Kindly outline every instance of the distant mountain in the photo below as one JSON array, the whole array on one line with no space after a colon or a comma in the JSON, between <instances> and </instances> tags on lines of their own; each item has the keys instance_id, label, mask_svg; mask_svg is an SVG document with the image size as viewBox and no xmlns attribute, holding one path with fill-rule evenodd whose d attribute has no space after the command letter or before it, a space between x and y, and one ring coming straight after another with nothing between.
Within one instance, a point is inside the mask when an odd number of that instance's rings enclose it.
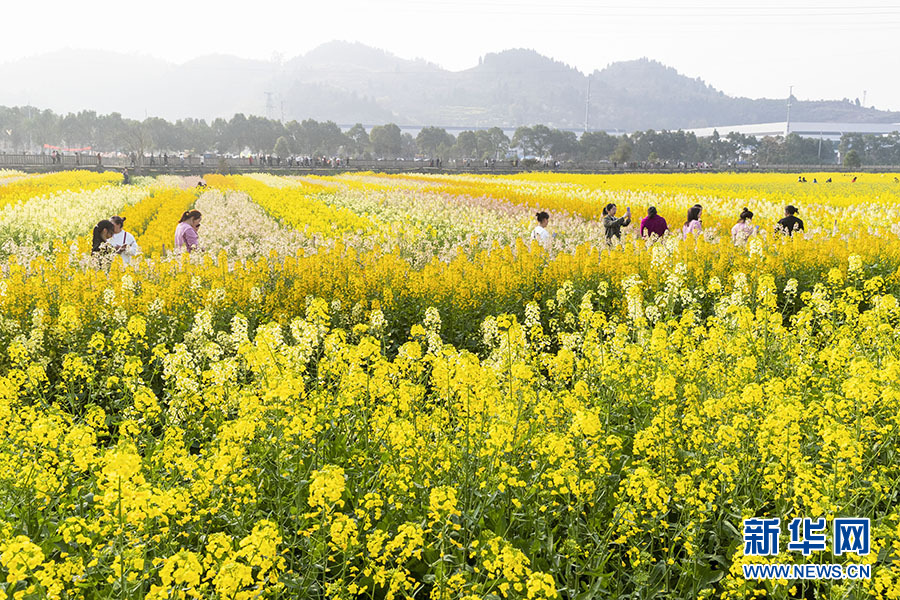
<instances>
[{"instance_id":1,"label":"distant mountain","mask_svg":"<svg viewBox=\"0 0 900 600\"><path fill-rule=\"evenodd\" d=\"M591 74L591 126L596 127L615 127L625 129L662 129L689 128L784 121L786 117L786 99L753 99L727 96L699 79L691 79L656 61L641 59L616 63ZM795 99L792 103L792 120L873 123L894 123L900 121L900 112L890 112L860 107L846 101L799 101Z\"/></svg>"},{"instance_id":2,"label":"distant mountain","mask_svg":"<svg viewBox=\"0 0 900 600\"><path fill-rule=\"evenodd\" d=\"M399 124L475 127L543 124L561 128L582 128L590 84L589 123L594 129L671 129L780 121L785 119L785 99L756 99L729 97L701 80L689 78L656 61L645 59L615 63L588 75L529 49L516 49L488 54L475 67L454 73L422 60L407 60L358 43L330 42L282 63L249 60L223 55L204 56L179 65L148 57L87 50L59 51L0 65L0 105L31 105L63 112L90 109L103 113L120 112L129 117L160 116L168 119L229 117L238 112L289 119L332 120L341 124L395 122ZM900 113L860 107L847 101L793 101L791 118L799 121L900 122Z\"/></svg>"}]
</instances>

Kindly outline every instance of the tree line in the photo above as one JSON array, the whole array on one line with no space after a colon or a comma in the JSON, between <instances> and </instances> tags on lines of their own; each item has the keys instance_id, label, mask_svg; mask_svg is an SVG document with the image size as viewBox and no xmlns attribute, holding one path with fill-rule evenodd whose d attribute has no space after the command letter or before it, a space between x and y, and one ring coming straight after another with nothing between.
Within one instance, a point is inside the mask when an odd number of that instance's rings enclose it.
<instances>
[{"instance_id":1,"label":"tree line","mask_svg":"<svg viewBox=\"0 0 900 600\"><path fill-rule=\"evenodd\" d=\"M343 156L360 159L433 158L480 161L503 161L517 156L536 161L636 163L707 163L718 166L740 164L777 165L834 165L839 155L846 165L900 165L900 134L878 135L845 134L838 143L793 135L760 138L734 133L701 137L687 131L640 131L616 136L603 131L578 133L539 125L518 127L511 138L500 128L463 131L455 135L439 127L424 127L414 136L392 123L366 129L361 123L344 130L332 121L308 120L283 122L254 115L235 114L231 119L180 119L172 122L156 117L137 120L125 118L117 112L99 116L94 110L62 115L32 107L0 107L0 149L9 152L22 152L52 146L73 148L90 147L96 152L122 151L140 153L202 153L237 154L244 151L281 156Z\"/></svg>"}]
</instances>

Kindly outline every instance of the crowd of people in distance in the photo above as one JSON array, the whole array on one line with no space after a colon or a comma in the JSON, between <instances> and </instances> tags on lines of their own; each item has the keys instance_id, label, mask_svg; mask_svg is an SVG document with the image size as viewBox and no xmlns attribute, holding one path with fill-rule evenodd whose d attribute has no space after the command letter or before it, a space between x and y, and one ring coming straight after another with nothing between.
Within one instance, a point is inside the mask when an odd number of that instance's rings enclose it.
<instances>
[{"instance_id":1,"label":"crowd of people in distance","mask_svg":"<svg viewBox=\"0 0 900 600\"><path fill-rule=\"evenodd\" d=\"M99 258L121 256L126 265L130 264L133 257L141 252L134 235L124 230L125 217L114 216L98 222L93 230L92 255ZM174 231L174 248L176 252L191 252L199 248L199 237L198 232L203 214L197 210L190 210L183 213ZM617 217L618 206L610 202L603 209L601 223L608 241L621 239L622 229L632 222L631 208L627 207L623 216ZM661 238L671 231L665 218L659 215L655 206L649 206L646 216L642 218L638 232L641 237L651 240ZM753 236L759 234L759 227L752 224L754 213L745 207L740 213L737 221L731 230L731 238L734 244L743 245ZM775 228L776 233L788 235L804 230L804 222L797 216L798 210L794 205L786 205L783 218L779 220ZM547 228L550 216L545 210L536 213L537 224L531 232L530 238L548 250L552 247L553 235ZM701 204L696 204L689 208L681 232L683 238L700 234L703 230ZM203 180L197 185L205 187Z\"/></svg>"},{"instance_id":2,"label":"crowd of people in distance","mask_svg":"<svg viewBox=\"0 0 900 600\"><path fill-rule=\"evenodd\" d=\"M613 202L604 207L602 214L602 223L607 241L621 240L622 228L631 224L631 208L627 207L624 216L616 218L617 207ZM647 210L647 215L641 220L638 232L640 236L646 239L662 238L667 232L671 231L665 218L658 214L656 207L650 206ZM759 226L752 224L754 213L744 206L731 230L731 239L735 245L745 245L749 238L759 233ZM795 232L804 231L804 222L797 216L798 210L794 205L787 205L784 210L784 217L778 221L775 227L775 233L792 236ZM685 239L692 235L698 235L703 231L702 216L703 208L699 203L688 209L686 219L681 229L681 235ZM552 245L553 235L548 231L549 215L545 210L536 214L538 223L531 232L531 240L537 241L548 251Z\"/></svg>"}]
</instances>

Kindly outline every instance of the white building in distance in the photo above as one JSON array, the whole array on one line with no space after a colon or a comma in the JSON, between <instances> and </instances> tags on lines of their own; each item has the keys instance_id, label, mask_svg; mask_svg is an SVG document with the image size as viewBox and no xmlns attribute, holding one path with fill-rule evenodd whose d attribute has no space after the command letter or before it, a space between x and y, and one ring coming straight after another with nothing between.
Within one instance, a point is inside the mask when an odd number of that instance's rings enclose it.
<instances>
[{"instance_id":1,"label":"white building in distance","mask_svg":"<svg viewBox=\"0 0 900 600\"><path fill-rule=\"evenodd\" d=\"M694 133L698 137L711 137L716 130L722 138L732 132L761 138L767 136L785 136L789 133L794 133L803 137L839 141L843 134L852 133L871 135L886 135L900 131L900 123L850 123L828 122L801 122L780 122L685 129L686 132Z\"/></svg>"}]
</instances>

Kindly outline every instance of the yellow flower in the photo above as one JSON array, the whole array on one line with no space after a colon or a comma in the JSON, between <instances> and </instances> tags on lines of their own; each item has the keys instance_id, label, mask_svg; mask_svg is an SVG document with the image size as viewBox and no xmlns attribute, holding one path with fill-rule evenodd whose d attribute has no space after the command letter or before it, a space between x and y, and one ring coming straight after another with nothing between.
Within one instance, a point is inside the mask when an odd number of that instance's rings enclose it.
<instances>
[{"instance_id":1,"label":"yellow flower","mask_svg":"<svg viewBox=\"0 0 900 600\"><path fill-rule=\"evenodd\" d=\"M309 488L309 504L312 508L330 510L336 503L340 506L344 505L340 499L345 489L345 476L344 471L341 467L334 465L328 465L319 470L313 471Z\"/></svg>"}]
</instances>

